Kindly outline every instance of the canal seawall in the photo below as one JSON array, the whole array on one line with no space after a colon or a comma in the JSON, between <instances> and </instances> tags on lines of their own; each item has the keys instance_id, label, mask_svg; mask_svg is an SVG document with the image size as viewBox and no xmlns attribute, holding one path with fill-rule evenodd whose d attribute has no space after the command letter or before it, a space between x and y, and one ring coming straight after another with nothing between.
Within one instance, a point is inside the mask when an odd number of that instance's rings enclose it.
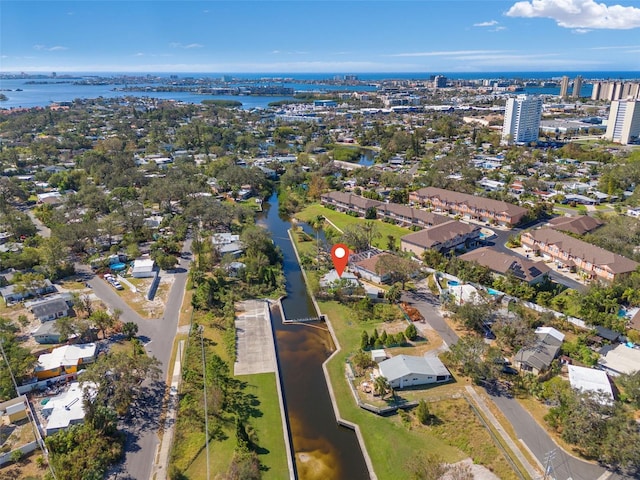
<instances>
[{"instance_id":1,"label":"canal seawall","mask_svg":"<svg viewBox=\"0 0 640 480\"><path fill-rule=\"evenodd\" d=\"M377 480L377 476L374 470L372 461L369 455L360 429L358 425L343 418L340 413L328 368L328 363L341 352L342 349L330 319L327 315L323 315L327 326L332 338L335 348L334 352L322 363L323 372L337 423L342 426L350 429L355 432L371 480ZM318 315L321 316L321 311L314 294L311 290L306 272L302 265L297 248L297 245L293 238L291 228L288 232L290 240L304 279L306 288ZM282 318L285 319L281 301L279 303L281 310ZM345 372L345 381L349 381L348 380Z\"/></svg>"}]
</instances>

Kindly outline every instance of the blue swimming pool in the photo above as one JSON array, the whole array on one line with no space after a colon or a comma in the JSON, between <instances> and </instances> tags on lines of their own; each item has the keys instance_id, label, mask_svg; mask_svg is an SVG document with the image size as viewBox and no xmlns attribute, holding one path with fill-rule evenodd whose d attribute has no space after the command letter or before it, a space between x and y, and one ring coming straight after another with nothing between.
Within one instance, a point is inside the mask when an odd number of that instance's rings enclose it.
<instances>
[{"instance_id":1,"label":"blue swimming pool","mask_svg":"<svg viewBox=\"0 0 640 480\"><path fill-rule=\"evenodd\" d=\"M125 269L126 268L126 264L124 263L113 263L115 264L111 264L109 268L113 271L120 271Z\"/></svg>"},{"instance_id":2,"label":"blue swimming pool","mask_svg":"<svg viewBox=\"0 0 640 480\"><path fill-rule=\"evenodd\" d=\"M459 284L459 282L457 281L450 280L446 283L448 283L448 286L458 286Z\"/></svg>"},{"instance_id":3,"label":"blue swimming pool","mask_svg":"<svg viewBox=\"0 0 640 480\"><path fill-rule=\"evenodd\" d=\"M496 290L491 288L487 288L487 293L490 295L498 295L502 293L502 292Z\"/></svg>"}]
</instances>

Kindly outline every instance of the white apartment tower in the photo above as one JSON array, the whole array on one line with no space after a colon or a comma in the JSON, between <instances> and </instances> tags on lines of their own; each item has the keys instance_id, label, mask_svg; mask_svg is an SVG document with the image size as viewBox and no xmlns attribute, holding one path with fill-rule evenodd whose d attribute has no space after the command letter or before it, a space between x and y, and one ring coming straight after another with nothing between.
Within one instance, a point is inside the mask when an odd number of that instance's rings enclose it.
<instances>
[{"instance_id":1,"label":"white apartment tower","mask_svg":"<svg viewBox=\"0 0 640 480\"><path fill-rule=\"evenodd\" d=\"M610 111L605 138L611 141L626 145L632 142L637 141L640 137L640 100L615 100L611 102Z\"/></svg>"},{"instance_id":2,"label":"white apartment tower","mask_svg":"<svg viewBox=\"0 0 640 480\"><path fill-rule=\"evenodd\" d=\"M502 134L502 144L517 143L526 143L533 142L538 140L543 101L541 97L526 95L518 95L516 98L512 97L507 100Z\"/></svg>"}]
</instances>

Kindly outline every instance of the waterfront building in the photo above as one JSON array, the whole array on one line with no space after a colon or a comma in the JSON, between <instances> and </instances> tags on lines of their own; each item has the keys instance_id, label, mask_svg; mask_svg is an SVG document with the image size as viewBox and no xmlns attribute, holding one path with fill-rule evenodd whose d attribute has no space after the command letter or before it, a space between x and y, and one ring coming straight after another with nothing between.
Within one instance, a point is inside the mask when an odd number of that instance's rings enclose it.
<instances>
[{"instance_id":1,"label":"waterfront building","mask_svg":"<svg viewBox=\"0 0 640 480\"><path fill-rule=\"evenodd\" d=\"M640 82L636 82L598 81L593 84L593 87L591 99L594 100L611 100L610 101L622 99L640 100Z\"/></svg>"},{"instance_id":2,"label":"waterfront building","mask_svg":"<svg viewBox=\"0 0 640 480\"><path fill-rule=\"evenodd\" d=\"M525 95L518 95L507 100L502 135L502 144L514 143L519 144L537 141L539 133L543 102L541 97Z\"/></svg>"},{"instance_id":3,"label":"waterfront building","mask_svg":"<svg viewBox=\"0 0 640 480\"><path fill-rule=\"evenodd\" d=\"M626 145L634 142L638 140L640 136L640 100L614 100L611 104L610 111L605 138L611 141Z\"/></svg>"},{"instance_id":4,"label":"waterfront building","mask_svg":"<svg viewBox=\"0 0 640 480\"><path fill-rule=\"evenodd\" d=\"M583 81L583 77L579 75L574 79L572 94L572 98L579 98L580 96Z\"/></svg>"},{"instance_id":5,"label":"waterfront building","mask_svg":"<svg viewBox=\"0 0 640 480\"><path fill-rule=\"evenodd\" d=\"M569 80L569 76L565 75L566 76L563 76L561 80L560 97L564 99L568 97Z\"/></svg>"}]
</instances>

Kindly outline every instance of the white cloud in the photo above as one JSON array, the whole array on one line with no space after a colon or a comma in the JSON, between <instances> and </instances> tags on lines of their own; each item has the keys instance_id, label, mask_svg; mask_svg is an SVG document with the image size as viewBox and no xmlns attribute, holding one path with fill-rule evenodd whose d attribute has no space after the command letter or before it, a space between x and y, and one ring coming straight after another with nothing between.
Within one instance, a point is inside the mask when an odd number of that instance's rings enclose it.
<instances>
[{"instance_id":1,"label":"white cloud","mask_svg":"<svg viewBox=\"0 0 640 480\"><path fill-rule=\"evenodd\" d=\"M424 52L402 53L386 55L392 57L429 57L446 56L469 55L474 55L495 54L502 53L502 50L459 50L457 51L434 51Z\"/></svg>"},{"instance_id":2,"label":"white cloud","mask_svg":"<svg viewBox=\"0 0 640 480\"><path fill-rule=\"evenodd\" d=\"M136 53L132 56L139 57L144 56L144 53L140 52Z\"/></svg>"},{"instance_id":3,"label":"white cloud","mask_svg":"<svg viewBox=\"0 0 640 480\"><path fill-rule=\"evenodd\" d=\"M197 43L184 44L179 42L172 42L168 45L172 48L192 49L197 48L202 48L205 46L204 45Z\"/></svg>"},{"instance_id":4,"label":"white cloud","mask_svg":"<svg viewBox=\"0 0 640 480\"><path fill-rule=\"evenodd\" d=\"M473 24L474 27L490 27L498 24L499 22L495 20L491 20L491 21L482 22Z\"/></svg>"},{"instance_id":5,"label":"white cloud","mask_svg":"<svg viewBox=\"0 0 640 480\"><path fill-rule=\"evenodd\" d=\"M518 1L505 14L512 17L541 18L550 18L556 21L557 25L564 28L619 29L630 29L640 27L640 8L630 6L614 5L609 6L603 3L597 3L593 0L533 0L529 1Z\"/></svg>"},{"instance_id":6,"label":"white cloud","mask_svg":"<svg viewBox=\"0 0 640 480\"><path fill-rule=\"evenodd\" d=\"M614 50L619 49L623 50L626 49L636 49L640 48L640 45L626 45L624 46L607 46L591 47L591 50Z\"/></svg>"},{"instance_id":7,"label":"white cloud","mask_svg":"<svg viewBox=\"0 0 640 480\"><path fill-rule=\"evenodd\" d=\"M572 30L572 33L579 34L585 34L590 32L592 30L588 29L579 28Z\"/></svg>"},{"instance_id":8,"label":"white cloud","mask_svg":"<svg viewBox=\"0 0 640 480\"><path fill-rule=\"evenodd\" d=\"M33 46L33 49L41 51L61 51L68 50L68 48L63 46L58 46L60 45L50 47L41 44L37 44Z\"/></svg>"},{"instance_id":9,"label":"white cloud","mask_svg":"<svg viewBox=\"0 0 640 480\"><path fill-rule=\"evenodd\" d=\"M305 51L288 51L274 50L269 53L273 54L277 54L294 55L307 55L311 52Z\"/></svg>"},{"instance_id":10,"label":"white cloud","mask_svg":"<svg viewBox=\"0 0 640 480\"><path fill-rule=\"evenodd\" d=\"M502 31L507 29L507 27L502 26L498 26L493 29L489 30L492 32L497 32Z\"/></svg>"}]
</instances>

